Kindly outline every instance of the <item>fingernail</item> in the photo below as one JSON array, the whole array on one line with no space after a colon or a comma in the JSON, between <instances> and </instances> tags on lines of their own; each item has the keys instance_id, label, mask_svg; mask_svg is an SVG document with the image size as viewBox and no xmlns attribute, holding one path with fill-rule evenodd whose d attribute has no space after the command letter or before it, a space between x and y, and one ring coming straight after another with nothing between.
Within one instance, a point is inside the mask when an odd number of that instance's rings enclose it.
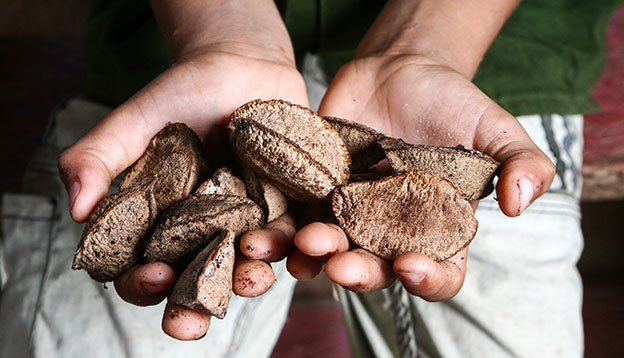
<instances>
[{"instance_id":1,"label":"fingernail","mask_svg":"<svg viewBox=\"0 0 624 358\"><path fill-rule=\"evenodd\" d=\"M80 181L76 179L70 184L68 192L69 197L70 209L71 210L72 210L75 203L77 197L81 189Z\"/></svg>"},{"instance_id":2,"label":"fingernail","mask_svg":"<svg viewBox=\"0 0 624 358\"><path fill-rule=\"evenodd\" d=\"M522 213L530 204L534 194L534 185L532 181L529 177L525 176L518 180L517 184L519 191L520 208L519 209L518 215Z\"/></svg>"},{"instance_id":3,"label":"fingernail","mask_svg":"<svg viewBox=\"0 0 624 358\"><path fill-rule=\"evenodd\" d=\"M169 285L165 284L161 284L146 282L142 281L144 282L141 282L141 289L147 293L152 294L160 293L168 289Z\"/></svg>"},{"instance_id":4,"label":"fingernail","mask_svg":"<svg viewBox=\"0 0 624 358\"><path fill-rule=\"evenodd\" d=\"M405 281L410 284L412 285L416 285L422 282L424 279L426 275L424 272L410 272L404 271L399 273L401 280L401 281Z\"/></svg>"}]
</instances>

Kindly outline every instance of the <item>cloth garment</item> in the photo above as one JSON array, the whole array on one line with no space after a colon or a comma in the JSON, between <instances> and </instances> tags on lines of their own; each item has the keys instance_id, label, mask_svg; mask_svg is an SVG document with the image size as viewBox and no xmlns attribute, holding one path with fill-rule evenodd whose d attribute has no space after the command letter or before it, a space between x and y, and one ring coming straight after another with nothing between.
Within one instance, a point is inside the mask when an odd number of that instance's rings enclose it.
<instances>
[{"instance_id":1,"label":"cloth garment","mask_svg":"<svg viewBox=\"0 0 624 358\"><path fill-rule=\"evenodd\" d=\"M549 191L535 202L519 218L510 218L501 213L494 194L480 201L476 214L480 225L477 234L470 246L465 283L459 294L448 302L429 303L406 292L398 282L388 289L360 295L337 287L346 322L353 358L420 357L428 358L507 357L583 357L582 284L576 266L583 247L579 202L582 178L580 172L583 142L583 115L524 115L518 119L533 140L555 165L557 174ZM328 84L328 75L324 72L322 59L317 56L305 56L303 72L312 108L318 105Z\"/></svg>"},{"instance_id":2,"label":"cloth garment","mask_svg":"<svg viewBox=\"0 0 624 358\"><path fill-rule=\"evenodd\" d=\"M595 110L596 106L591 97L591 91L602 70L606 46L605 31L608 18L622 0L608 0L589 2L570 0L523 0L511 15L485 55L473 80L475 84L504 108L516 116L538 113L587 113ZM313 52L321 56L330 74L335 74L339 67L351 59L359 42L385 4L385 0L277 0L278 4L297 53Z\"/></svg>"},{"instance_id":3,"label":"cloth garment","mask_svg":"<svg viewBox=\"0 0 624 358\"><path fill-rule=\"evenodd\" d=\"M2 253L0 260L0 276L3 282L0 306L0 358L39 357L43 358L180 357L269 357L286 318L295 280L286 272L284 262L273 265L277 281L267 294L254 298L233 297L225 320L212 319L208 335L200 340L191 342L179 342L165 335L159 327L165 303L152 307L137 307L120 300L110 282L107 286L91 280L86 272L71 270L72 259L84 226L75 223L70 219L66 193L58 175L56 165L57 157L61 150L74 142L108 112L108 108L83 99L72 99L52 116L48 131L41 147L37 149L26 171L22 194L4 194L2 202ZM116 190L119 180L115 180L112 190Z\"/></svg>"},{"instance_id":4,"label":"cloth garment","mask_svg":"<svg viewBox=\"0 0 624 358\"><path fill-rule=\"evenodd\" d=\"M591 97L591 91L603 68L606 44L605 29L609 16L622 0L579 1L573 0L523 0L512 14L488 50L474 78L475 84L500 105L516 116L540 113L559 113L564 114L587 113L595 110L596 106ZM85 26L85 43L87 51L87 68L86 95L99 102L117 106L169 66L165 46L147 0L91 0L89 16ZM277 4L289 32L300 64L306 51L321 55L330 76L334 74L340 66L351 59L357 45L384 5L385 0L276 0Z\"/></svg>"}]
</instances>

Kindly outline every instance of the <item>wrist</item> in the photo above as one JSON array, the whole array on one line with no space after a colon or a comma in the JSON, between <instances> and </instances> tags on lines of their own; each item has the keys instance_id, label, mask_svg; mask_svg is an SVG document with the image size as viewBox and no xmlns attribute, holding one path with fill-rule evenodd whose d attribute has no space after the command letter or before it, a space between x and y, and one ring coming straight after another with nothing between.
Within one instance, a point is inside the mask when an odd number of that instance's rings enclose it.
<instances>
[{"instance_id":1,"label":"wrist","mask_svg":"<svg viewBox=\"0 0 624 358\"><path fill-rule=\"evenodd\" d=\"M517 0L496 1L486 0L473 0L462 2L439 0L391 0L386 5L362 40L356 51L356 58L375 56L413 56L425 59L450 68L460 73L466 78L471 79L488 47L517 3Z\"/></svg>"},{"instance_id":2,"label":"wrist","mask_svg":"<svg viewBox=\"0 0 624 358\"><path fill-rule=\"evenodd\" d=\"M198 53L214 52L229 53L253 58L294 65L295 61L292 47L289 36L273 0L213 0L209 2L198 0L190 0L183 2L179 2L163 0L150 0L158 23L167 45L170 58L173 64L193 56Z\"/></svg>"},{"instance_id":3,"label":"wrist","mask_svg":"<svg viewBox=\"0 0 624 358\"><path fill-rule=\"evenodd\" d=\"M297 70L294 55L272 47L266 47L261 44L253 43L242 40L230 40L226 41L207 43L196 46L191 46L183 48L172 60L172 64L180 64L185 62L204 61L210 61L216 57L224 59L233 56L243 59L264 62L268 65L276 65L295 70Z\"/></svg>"}]
</instances>

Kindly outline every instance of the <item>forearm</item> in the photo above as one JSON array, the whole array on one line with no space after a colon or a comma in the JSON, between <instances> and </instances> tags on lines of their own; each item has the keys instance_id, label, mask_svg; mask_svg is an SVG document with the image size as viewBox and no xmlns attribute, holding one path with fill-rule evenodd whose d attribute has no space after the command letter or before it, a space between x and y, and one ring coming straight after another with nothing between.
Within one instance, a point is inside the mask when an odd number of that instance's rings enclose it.
<instances>
[{"instance_id":1,"label":"forearm","mask_svg":"<svg viewBox=\"0 0 624 358\"><path fill-rule=\"evenodd\" d=\"M390 0L375 21L356 50L356 57L364 57L376 54L387 55L415 55L433 59L456 70L468 78L472 78L485 52L517 4L520 0L468 0L464 1L444 0Z\"/></svg>"},{"instance_id":2,"label":"forearm","mask_svg":"<svg viewBox=\"0 0 624 358\"><path fill-rule=\"evenodd\" d=\"M193 0L183 1L151 0L151 4L168 47L170 57L174 63L193 53L204 50L227 51L236 51L247 56L294 64L294 57L291 43L286 29L274 2L270 0L215 0L211 1Z\"/></svg>"}]
</instances>

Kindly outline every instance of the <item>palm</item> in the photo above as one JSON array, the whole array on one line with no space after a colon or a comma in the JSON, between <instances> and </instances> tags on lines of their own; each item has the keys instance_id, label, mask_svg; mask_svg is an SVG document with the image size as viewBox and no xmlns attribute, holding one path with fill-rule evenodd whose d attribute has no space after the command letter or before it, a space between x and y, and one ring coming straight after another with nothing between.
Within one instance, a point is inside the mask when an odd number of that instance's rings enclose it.
<instances>
[{"instance_id":1,"label":"palm","mask_svg":"<svg viewBox=\"0 0 624 358\"><path fill-rule=\"evenodd\" d=\"M515 118L497 105L460 73L424 58L414 56L388 57L359 58L343 66L334 78L318 111L323 115L342 117L362 123L394 137L401 137L409 143L451 146L459 144L485 152L503 163L497 186L497 194L502 212L515 217L532 201L547 189L553 177L553 166L530 139ZM418 253L407 253L398 257L392 264L372 257L363 258L362 252L341 252L333 256L325 264L325 271L330 279L344 287L366 287L366 291L382 288L392 283L390 264L408 292L430 300L450 299L458 293L466 274L466 248L453 257L438 263ZM323 229L312 223L309 229L303 228L295 239L295 244L304 253L313 256L320 256L318 248L343 238ZM532 188L521 187L520 179L531 182ZM343 267L353 269L345 275Z\"/></svg>"},{"instance_id":2,"label":"palm","mask_svg":"<svg viewBox=\"0 0 624 358\"><path fill-rule=\"evenodd\" d=\"M460 144L484 151L488 145L477 139L482 135L478 131L494 128L494 121L500 117L503 111L497 106L474 85L457 72L443 66L404 61L389 66L376 73L366 70L372 60L364 59L345 66L328 92L321 107L322 113L343 116L370 126L392 136L400 137L411 143L417 144L454 145Z\"/></svg>"},{"instance_id":3,"label":"palm","mask_svg":"<svg viewBox=\"0 0 624 358\"><path fill-rule=\"evenodd\" d=\"M258 98L283 98L304 105L308 104L303 79L293 66L221 52L217 52L198 56L178 64L161 75L125 104L141 114L142 120L157 121L160 128L165 123L173 120L185 122L203 138L213 125L229 117L235 108L248 101Z\"/></svg>"}]
</instances>

